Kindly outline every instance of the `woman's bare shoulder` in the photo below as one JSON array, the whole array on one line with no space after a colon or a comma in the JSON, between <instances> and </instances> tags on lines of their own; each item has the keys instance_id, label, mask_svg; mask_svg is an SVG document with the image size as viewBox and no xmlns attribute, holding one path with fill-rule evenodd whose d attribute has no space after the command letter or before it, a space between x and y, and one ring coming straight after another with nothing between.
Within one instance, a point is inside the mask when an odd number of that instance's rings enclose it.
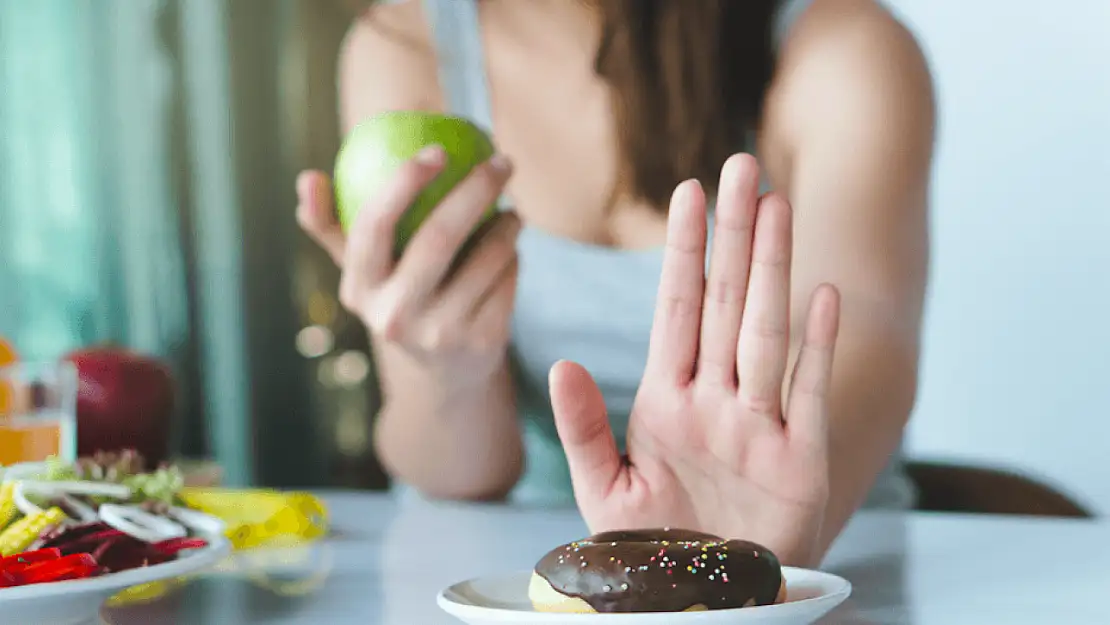
<instances>
[{"instance_id":1,"label":"woman's bare shoulder","mask_svg":"<svg viewBox=\"0 0 1110 625\"><path fill-rule=\"evenodd\" d=\"M825 133L831 126L883 128L919 135L927 143L931 136L935 105L932 77L924 54L914 33L877 0L813 0L787 32L780 49L779 67L768 98L764 128L767 135L777 137L776 143L796 147L814 133Z\"/></svg>"},{"instance_id":2,"label":"woman's bare shoulder","mask_svg":"<svg viewBox=\"0 0 1110 625\"><path fill-rule=\"evenodd\" d=\"M418 0L379 2L355 19L345 38L340 53L338 75L341 121L345 130L366 118L384 110L407 109L441 109L442 97L438 82L436 52L421 4Z\"/></svg>"}]
</instances>

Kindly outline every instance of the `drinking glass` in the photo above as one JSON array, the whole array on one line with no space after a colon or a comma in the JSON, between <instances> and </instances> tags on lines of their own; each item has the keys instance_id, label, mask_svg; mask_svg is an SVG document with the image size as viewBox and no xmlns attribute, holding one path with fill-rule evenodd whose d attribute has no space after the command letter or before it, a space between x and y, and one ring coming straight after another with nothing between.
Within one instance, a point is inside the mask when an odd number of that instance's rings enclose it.
<instances>
[{"instance_id":1,"label":"drinking glass","mask_svg":"<svg viewBox=\"0 0 1110 625\"><path fill-rule=\"evenodd\" d=\"M76 367L72 363L60 361L56 362L22 362L0 367L0 465L5 466L22 462L39 462L56 455L69 463L76 459L76 402L78 379Z\"/></svg>"}]
</instances>

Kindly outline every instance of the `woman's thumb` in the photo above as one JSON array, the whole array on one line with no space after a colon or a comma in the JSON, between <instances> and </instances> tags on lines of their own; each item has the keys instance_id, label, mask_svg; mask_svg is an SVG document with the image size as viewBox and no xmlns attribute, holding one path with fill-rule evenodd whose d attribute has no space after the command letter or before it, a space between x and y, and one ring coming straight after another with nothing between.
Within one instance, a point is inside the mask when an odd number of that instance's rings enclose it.
<instances>
[{"instance_id":1,"label":"woman's thumb","mask_svg":"<svg viewBox=\"0 0 1110 625\"><path fill-rule=\"evenodd\" d=\"M317 171L304 171L297 177L296 187L298 199L297 219L302 229L326 251L336 264L341 266L346 246L346 238L334 212L330 178L325 173Z\"/></svg>"},{"instance_id":2,"label":"woman's thumb","mask_svg":"<svg viewBox=\"0 0 1110 625\"><path fill-rule=\"evenodd\" d=\"M602 499L610 492L620 472L621 460L609 422L606 407L600 390L590 374L581 365L561 360L553 366L549 375L549 385L556 427L565 451L575 492L580 501L583 496Z\"/></svg>"}]
</instances>

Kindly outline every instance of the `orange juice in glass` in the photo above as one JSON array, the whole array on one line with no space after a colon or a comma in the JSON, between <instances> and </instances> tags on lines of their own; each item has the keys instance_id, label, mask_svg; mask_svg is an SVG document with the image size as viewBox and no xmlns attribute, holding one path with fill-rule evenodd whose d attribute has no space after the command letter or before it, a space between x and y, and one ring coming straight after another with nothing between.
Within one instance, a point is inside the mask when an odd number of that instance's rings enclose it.
<instances>
[{"instance_id":1,"label":"orange juice in glass","mask_svg":"<svg viewBox=\"0 0 1110 625\"><path fill-rule=\"evenodd\" d=\"M19 362L0 367L0 465L6 466L17 463L42 461L51 456L58 456L64 460L73 461L76 455L76 417L77 372L74 364L67 362Z\"/></svg>"}]
</instances>

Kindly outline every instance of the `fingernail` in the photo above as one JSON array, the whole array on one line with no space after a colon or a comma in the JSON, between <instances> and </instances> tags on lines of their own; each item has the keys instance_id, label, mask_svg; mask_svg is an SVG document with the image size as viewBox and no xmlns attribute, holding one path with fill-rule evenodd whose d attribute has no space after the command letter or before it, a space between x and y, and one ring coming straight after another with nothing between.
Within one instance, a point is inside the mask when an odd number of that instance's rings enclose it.
<instances>
[{"instance_id":1,"label":"fingernail","mask_svg":"<svg viewBox=\"0 0 1110 625\"><path fill-rule=\"evenodd\" d=\"M678 185L674 194L673 198L676 204L684 206L690 204L694 198L696 192L700 187L700 182L696 179L687 179Z\"/></svg>"},{"instance_id":2,"label":"fingernail","mask_svg":"<svg viewBox=\"0 0 1110 625\"><path fill-rule=\"evenodd\" d=\"M303 202L307 201L310 202L315 198L315 173L306 171L299 174L296 181L296 190L298 198Z\"/></svg>"},{"instance_id":3,"label":"fingernail","mask_svg":"<svg viewBox=\"0 0 1110 625\"><path fill-rule=\"evenodd\" d=\"M491 167L499 173L505 173L511 170L512 165L510 160L504 155L499 153L491 157L489 161Z\"/></svg>"},{"instance_id":4,"label":"fingernail","mask_svg":"<svg viewBox=\"0 0 1110 625\"><path fill-rule=\"evenodd\" d=\"M417 162L428 165L433 165L438 164L441 160L444 152L442 147L438 145L429 145L418 152L415 158Z\"/></svg>"}]
</instances>

